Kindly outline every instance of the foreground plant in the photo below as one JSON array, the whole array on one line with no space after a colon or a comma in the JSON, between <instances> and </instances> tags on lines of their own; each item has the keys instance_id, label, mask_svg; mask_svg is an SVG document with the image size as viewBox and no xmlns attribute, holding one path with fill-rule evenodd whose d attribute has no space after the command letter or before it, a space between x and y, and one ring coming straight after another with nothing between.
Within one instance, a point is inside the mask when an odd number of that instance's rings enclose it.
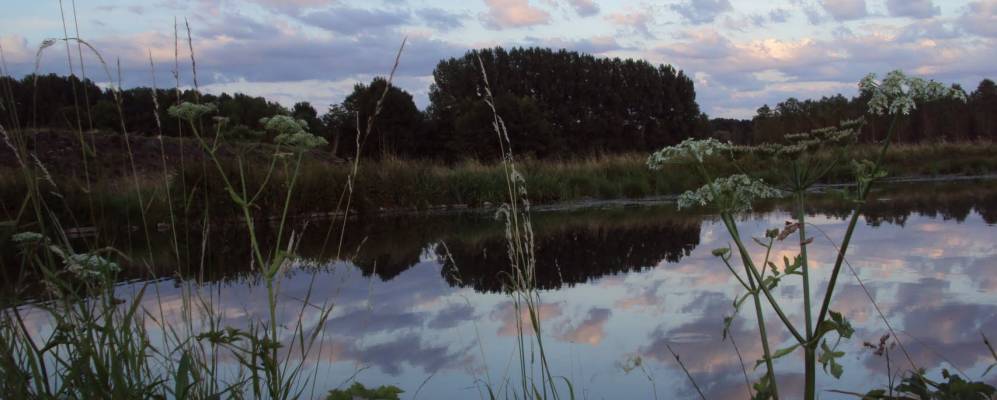
<instances>
[{"instance_id":1,"label":"foreground plant","mask_svg":"<svg viewBox=\"0 0 997 400\"><path fill-rule=\"evenodd\" d=\"M890 130L874 160L851 160L854 180L853 209L819 307L815 308L808 248L815 239L807 235L806 200L810 189L821 181L838 164L844 162L845 149L854 143L865 119L840 122L839 126L819 129L804 133L785 135L785 142L754 147L737 147L714 140L689 140L654 153L648 159L648 166L653 169L675 166L691 168L705 184L700 189L682 194L678 200L678 208L705 207L718 212L734 244L734 248L722 248L713 251L735 277L746 293L733 301L734 313L724 319L724 339L729 332L730 325L745 301L750 297L754 308L764 357L755 365L766 365L766 375L754 386L756 399L780 398L772 361L801 349L804 353L804 400L816 399L816 368L819 363L823 370L837 378L844 372L837 360L845 354L837 348L841 340L850 338L854 331L845 316L830 309L836 283L864 203L873 185L887 174L882 165L898 123L919 104L945 98L966 99L962 90L947 87L937 82L906 76L900 71L892 71L880 82L871 74L858 83L862 94L870 97L869 114L891 116ZM780 227L766 231L763 238L750 238L766 251L760 263L754 261L735 219L737 214L750 211L755 200L789 196L793 202L793 220ZM769 167L779 172L775 183L752 178L747 172L726 177L716 177L709 167L718 164L710 161L725 158L738 168L737 159L746 154L770 160ZM790 319L773 291L782 280L791 276L800 276L803 295L803 327ZM764 321L763 300L774 311L794 343L784 349L772 350ZM792 260L784 256L781 267L770 258L774 243L791 238L798 244L799 252ZM734 268L735 253L743 268ZM834 332L837 340L827 340L827 334Z\"/></svg>"}]
</instances>

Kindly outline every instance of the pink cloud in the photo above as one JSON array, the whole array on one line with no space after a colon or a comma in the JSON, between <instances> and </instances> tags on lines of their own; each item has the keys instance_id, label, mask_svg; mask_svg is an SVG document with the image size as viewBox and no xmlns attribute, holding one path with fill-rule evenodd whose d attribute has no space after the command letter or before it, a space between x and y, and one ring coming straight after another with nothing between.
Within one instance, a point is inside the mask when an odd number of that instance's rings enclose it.
<instances>
[{"instance_id":1,"label":"pink cloud","mask_svg":"<svg viewBox=\"0 0 997 400\"><path fill-rule=\"evenodd\" d=\"M630 29L643 35L649 37L653 36L650 31L648 25L653 23L653 16L651 10L647 9L641 9L623 12L619 12L607 15L605 19L612 24L624 29Z\"/></svg>"},{"instance_id":2,"label":"pink cloud","mask_svg":"<svg viewBox=\"0 0 997 400\"><path fill-rule=\"evenodd\" d=\"M558 339L574 343L582 343L592 345L598 345L605 336L605 325L611 315L611 310L603 308L593 308L588 312L585 320L573 328L566 329L556 336Z\"/></svg>"},{"instance_id":3,"label":"pink cloud","mask_svg":"<svg viewBox=\"0 0 997 400\"><path fill-rule=\"evenodd\" d=\"M497 333L500 336L514 336L519 334L519 326L517 326L517 312L512 302L505 302L490 314L493 320L498 320L502 323ZM541 304L537 312L539 321L542 323L562 315L562 312L560 303L546 303ZM518 318L523 330L523 335L530 335L534 332L531 321L529 310L524 307L518 311Z\"/></svg>"},{"instance_id":4,"label":"pink cloud","mask_svg":"<svg viewBox=\"0 0 997 400\"><path fill-rule=\"evenodd\" d=\"M7 62L12 63L25 63L30 61L33 57L32 50L29 49L27 40L23 36L15 35L11 35L9 36L0 36L0 46L3 50L4 56Z\"/></svg>"},{"instance_id":5,"label":"pink cloud","mask_svg":"<svg viewBox=\"0 0 997 400\"><path fill-rule=\"evenodd\" d=\"M523 27L546 24L550 21L550 17L549 13L530 4L529 0L485 0L485 3L489 10L485 13L481 13L480 17L486 26L492 29L512 28Z\"/></svg>"}]
</instances>

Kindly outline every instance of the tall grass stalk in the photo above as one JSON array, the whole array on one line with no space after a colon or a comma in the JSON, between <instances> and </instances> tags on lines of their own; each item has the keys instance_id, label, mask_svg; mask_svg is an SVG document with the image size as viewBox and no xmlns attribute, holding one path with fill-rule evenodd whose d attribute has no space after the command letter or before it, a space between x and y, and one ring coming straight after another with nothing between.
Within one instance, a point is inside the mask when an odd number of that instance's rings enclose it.
<instances>
[{"instance_id":1,"label":"tall grass stalk","mask_svg":"<svg viewBox=\"0 0 997 400\"><path fill-rule=\"evenodd\" d=\"M175 23L174 63L177 103L170 108L182 130L186 129L206 156L201 158L204 177L211 169L224 183L221 188L239 210L252 252L252 265L259 271L266 294L266 309L261 317L252 317L246 326L228 326L218 307L222 292L212 292L201 286L211 224L206 195L201 222L188 220L197 205L192 193L209 191L207 180L189 183L171 173L161 133L158 139L160 164L169 218L170 251L179 265L201 264L200 280L179 284L180 310L166 310L157 281L135 285L133 294L116 283L122 266L152 268L152 260L134 259L113 247L101 245L104 235L85 240L82 252L69 238L60 216L66 216L79 226L66 201L49 203L46 192L61 198L59 187L35 153L28 150L28 134L11 109L11 128L0 122L0 136L17 157L19 175L27 189L15 220L4 222L3 242L17 242L22 279L38 279L45 285L42 294L26 304L27 296L20 292L0 304L0 390L14 398L255 398L288 399L316 396L317 371L308 372L308 363L322 351L324 326L333 309L333 303L313 304L311 284L287 327L278 323L285 311L279 306L281 280L299 263L295 254L302 231L291 227L289 218L307 146L278 144L272 148L265 181L247 183L243 155L237 154L238 174L224 168L218 152L220 120L212 126L204 122L209 106L182 102L178 37ZM83 72L82 47L92 52L112 84L130 186L138 200L138 226L152 255L146 186L136 166L131 137L123 116L120 63L116 80L98 50L79 37L69 37L64 13L64 38L70 70L74 70L70 42L76 42ZM258 238L258 216L252 211L264 190L276 186L284 191L276 225L277 239L271 247ZM82 111L76 98L76 130L86 165L96 154L84 140ZM359 169L360 144L351 177L340 203L350 204ZM195 90L198 85L190 23L185 24ZM57 42L46 39L36 52L36 78L44 50ZM11 88L3 87L0 96L13 107ZM200 245L200 261L191 260L192 246ZM190 237L190 226L201 229L201 238ZM143 303L154 292L156 305L150 308ZM90 202L91 222L96 222L96 205ZM155 84L155 64L150 53L149 67ZM160 337L155 346L149 328L157 330ZM91 170L83 173L90 194ZM223 359L234 360L234 367L222 367ZM2 74L8 72L1 47ZM184 163L184 146L180 143L180 163ZM271 180L280 169L283 181ZM158 113L153 115L160 130L162 122ZM373 125L377 112L368 119L368 129ZM404 47L396 57L393 75ZM153 104L159 105L153 89Z\"/></svg>"},{"instance_id":2,"label":"tall grass stalk","mask_svg":"<svg viewBox=\"0 0 997 400\"><path fill-rule=\"evenodd\" d=\"M542 303L540 294L536 287L536 264L534 236L530 213L530 203L524 177L517 169L506 125L496 108L484 62L479 58L479 66L482 76L483 100L492 112L492 126L497 138L506 193L506 202L498 209L497 216L505 221L505 232L510 268L505 277L505 288L512 298L517 331L517 349L519 364L520 388L516 398L558 399L562 398L557 389L558 383L551 369L544 344L540 311ZM568 391L567 398L574 399L574 388L567 378L559 377L566 384ZM535 378L533 361L539 359L539 379ZM527 325L523 323L524 311L529 320Z\"/></svg>"}]
</instances>

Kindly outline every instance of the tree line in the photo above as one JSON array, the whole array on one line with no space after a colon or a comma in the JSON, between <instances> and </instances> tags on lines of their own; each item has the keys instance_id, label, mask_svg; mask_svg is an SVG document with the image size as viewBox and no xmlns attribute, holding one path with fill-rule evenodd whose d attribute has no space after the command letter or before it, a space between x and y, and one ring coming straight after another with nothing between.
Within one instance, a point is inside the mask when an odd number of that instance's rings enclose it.
<instances>
[{"instance_id":1,"label":"tree line","mask_svg":"<svg viewBox=\"0 0 997 400\"><path fill-rule=\"evenodd\" d=\"M710 130L715 136L741 144L753 144L779 141L787 134L805 132L815 128L837 125L840 121L860 117L866 113L869 97L861 94L851 98L838 94L814 100L810 99L802 101L792 97L771 107L763 105L750 120L725 119L714 119L710 121ZM957 84L951 85L967 93L967 102L947 99L921 104L897 127L895 139L898 143L950 142L984 140L997 140L997 86L993 80L983 79L973 91L966 91ZM864 141L882 140L887 135L889 119L866 116L867 122L860 137Z\"/></svg>"},{"instance_id":2,"label":"tree line","mask_svg":"<svg viewBox=\"0 0 997 400\"><path fill-rule=\"evenodd\" d=\"M0 76L0 85L6 92L0 98L15 115L4 115L6 123L35 128L120 130L121 118L130 133L175 136L181 125L166 120L166 108L181 101L214 102L218 107L218 116L227 119L222 135L235 140L266 140L258 120L279 113L306 120L313 133L326 137L334 154L345 157L354 154L359 132L366 156L392 156L455 160L473 158L485 160L499 157L490 108L482 101L483 85L481 64L486 71L497 110L503 116L516 153L543 158L634 151L649 151L693 135L703 123L692 81L672 66L656 66L641 60L599 58L570 51L532 48L470 50L464 56L441 61L433 72L435 82L430 89L430 104L424 112L417 108L410 93L390 85L373 128L367 136L366 124L388 82L382 78L357 85L341 104L329 105L322 113L306 101L289 108L263 98L238 93L214 95L188 90L135 88L120 91L120 103L112 90L99 87L93 81L54 75L28 75L19 80ZM156 124L156 112L163 120L162 127Z\"/></svg>"},{"instance_id":3,"label":"tree line","mask_svg":"<svg viewBox=\"0 0 997 400\"><path fill-rule=\"evenodd\" d=\"M0 122L12 127L120 131L122 121L131 134L177 136L183 126L166 117L168 107L184 100L215 104L224 122L220 135L231 140L269 140L259 120L280 113L306 121L312 133L327 138L330 152L344 158L355 155L357 142L361 143L365 157L433 158L454 161L470 158L484 160L500 157L490 106L483 101L485 75L498 113L502 115L515 153L540 158L563 158L629 152L647 152L693 137L714 136L744 145L780 141L785 134L806 131L863 115L868 99L860 95L849 99L840 94L815 100L788 99L773 106L763 105L750 120L719 118L710 120L698 107L693 82L681 71L666 65L654 65L642 60L597 57L567 50L500 47L470 51L461 56L440 61L434 70L427 109L419 110L410 94L379 77L368 83L359 83L340 104L316 107L303 101L289 108L264 98L239 93L214 95L186 89L136 87L119 91L120 101L113 91L73 76L29 75L19 79L0 77ZM902 143L994 139L997 132L997 86L986 78L969 94L967 103L949 100L920 105L901 127L896 139ZM886 122L873 118L866 123L864 141L885 137ZM383 94L382 110L368 136L366 125Z\"/></svg>"}]
</instances>

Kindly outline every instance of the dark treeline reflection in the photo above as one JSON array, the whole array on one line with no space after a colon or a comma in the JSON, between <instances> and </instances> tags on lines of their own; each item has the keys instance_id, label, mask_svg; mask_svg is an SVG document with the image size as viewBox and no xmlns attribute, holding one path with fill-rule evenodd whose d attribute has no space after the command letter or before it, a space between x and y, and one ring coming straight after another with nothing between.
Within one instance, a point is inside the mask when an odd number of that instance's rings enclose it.
<instances>
[{"instance_id":1,"label":"dark treeline reflection","mask_svg":"<svg viewBox=\"0 0 997 400\"><path fill-rule=\"evenodd\" d=\"M536 284L539 289L557 289L564 285L572 286L606 275L633 271L655 266L662 261L675 262L687 255L700 243L700 220L674 217L619 223L571 224L538 234L535 239ZM502 291L510 265L505 237L490 237L480 241L455 241L436 248L436 253L443 262L444 276L451 285L469 286L479 291Z\"/></svg>"},{"instance_id":2,"label":"dark treeline reflection","mask_svg":"<svg viewBox=\"0 0 997 400\"><path fill-rule=\"evenodd\" d=\"M353 265L366 276L375 275L383 281L391 280L422 261L439 260L443 277L449 284L471 287L479 291L498 291L502 289L509 263L503 222L480 214L388 217L349 220L342 236L342 220L293 224L297 254L308 261L300 271L331 268L340 260ZM700 226L709 215L676 212L673 203L647 207L600 209L537 213L533 216L538 288L549 289L586 282L599 277L652 267L664 261L675 262L693 250L700 242ZM181 254L178 258L172 249L173 241L169 233L155 233L150 247L139 232L123 233L113 239L113 245L131 257L121 279L171 278L210 281L252 281L258 278L259 267L252 265L248 233L237 222L229 225L213 225L204 244L207 251L202 253L202 232L180 233ZM997 181L984 180L931 184L921 183L892 185L876 192L872 201L864 206L863 215L868 225L893 224L903 226L912 214L962 221L975 211L989 224L997 224ZM830 190L808 203L810 214L846 219L852 209L843 190ZM16 268L20 260L15 246L5 246L3 283L5 288L28 287L33 278ZM274 249L276 233L272 226L260 222L258 234L264 249ZM785 203L775 202L755 207L759 213L788 211ZM80 240L81 249L87 244Z\"/></svg>"},{"instance_id":3,"label":"dark treeline reflection","mask_svg":"<svg viewBox=\"0 0 997 400\"><path fill-rule=\"evenodd\" d=\"M374 275L384 281L390 280L424 260L438 259L442 264L441 273L450 285L470 286L479 291L499 291L503 281L497 277L509 268L503 223L485 215L465 215L377 218L364 221L350 221L339 248L341 224L330 227L326 224L309 224L298 244L298 255L310 261L306 268L328 268L336 261L349 261L366 276ZM549 289L585 282L601 276L652 267L663 261L677 261L699 244L701 217L677 214L669 205L637 209L595 210L538 214L534 216L535 245L538 287ZM206 254L205 280L254 279L255 273L245 266L250 265L248 242L244 232L236 231ZM201 273L199 266L187 266L181 277L198 278ZM272 232L264 229L261 235L264 241L273 241ZM165 268L160 274L171 274L177 268Z\"/></svg>"},{"instance_id":4,"label":"dark treeline reflection","mask_svg":"<svg viewBox=\"0 0 997 400\"><path fill-rule=\"evenodd\" d=\"M862 207L862 215L869 226L878 226L884 223L903 226L911 215L916 215L962 222L975 210L987 224L997 224L997 182L990 180L975 180L956 182L895 184L873 193L871 200ZM850 191L843 189L828 189L826 194L812 199L808 205L809 214L814 215L818 214L842 219L846 219L851 214L854 205L849 199ZM760 207L755 208L759 211L789 211L783 203L771 203Z\"/></svg>"}]
</instances>

